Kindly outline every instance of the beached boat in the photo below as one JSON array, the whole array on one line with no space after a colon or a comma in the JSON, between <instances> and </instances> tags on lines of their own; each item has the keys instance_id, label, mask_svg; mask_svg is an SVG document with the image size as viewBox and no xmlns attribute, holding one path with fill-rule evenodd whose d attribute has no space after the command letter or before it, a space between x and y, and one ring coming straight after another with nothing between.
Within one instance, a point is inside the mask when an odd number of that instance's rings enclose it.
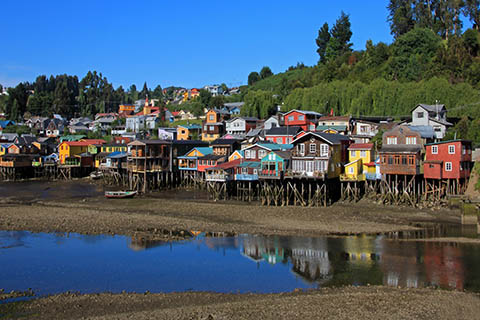
<instances>
[{"instance_id":1,"label":"beached boat","mask_svg":"<svg viewBox=\"0 0 480 320\"><path fill-rule=\"evenodd\" d=\"M137 191L106 191L105 193L105 197L110 198L129 198L134 197L137 193Z\"/></svg>"},{"instance_id":2,"label":"beached boat","mask_svg":"<svg viewBox=\"0 0 480 320\"><path fill-rule=\"evenodd\" d=\"M91 179L95 180L99 179L103 177L103 173L99 171L95 171L91 173L90 176Z\"/></svg>"}]
</instances>

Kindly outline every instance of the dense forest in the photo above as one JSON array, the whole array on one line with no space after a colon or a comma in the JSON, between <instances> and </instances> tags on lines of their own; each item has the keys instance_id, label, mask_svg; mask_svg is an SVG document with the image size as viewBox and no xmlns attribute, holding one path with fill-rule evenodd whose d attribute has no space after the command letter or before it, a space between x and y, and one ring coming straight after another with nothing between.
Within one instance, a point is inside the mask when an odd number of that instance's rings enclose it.
<instances>
[{"instance_id":1,"label":"dense forest","mask_svg":"<svg viewBox=\"0 0 480 320\"><path fill-rule=\"evenodd\" d=\"M463 138L477 139L472 131L480 126L480 35L479 31L480 17L480 1L440 0L390 0L388 5L390 30L395 40L391 44L366 42L364 50L354 51L350 42L352 34L349 16L342 12L332 27L325 22L318 31L318 37L312 40L317 44L318 64L314 66L305 66L302 62L290 67L285 72L261 77L258 72L251 72L248 78L250 84L242 88L246 104L243 110L243 114L263 118L274 112L279 104L283 111L294 109L307 109L326 114L333 110L336 115L359 115L400 116L409 115L417 103L445 104L449 112L448 116L464 117L463 130L453 129ZM461 18L470 20L473 27L462 32L463 23Z\"/></svg>"}]
</instances>

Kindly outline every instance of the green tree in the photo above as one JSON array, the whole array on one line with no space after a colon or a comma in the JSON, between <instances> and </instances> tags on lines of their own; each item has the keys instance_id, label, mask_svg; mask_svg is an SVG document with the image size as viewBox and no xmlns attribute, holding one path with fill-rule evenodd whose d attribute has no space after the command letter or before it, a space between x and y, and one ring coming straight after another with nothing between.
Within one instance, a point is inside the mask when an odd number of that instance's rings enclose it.
<instances>
[{"instance_id":1,"label":"green tree","mask_svg":"<svg viewBox=\"0 0 480 320\"><path fill-rule=\"evenodd\" d=\"M258 72L251 72L248 77L248 85L252 85L261 79L260 74L259 76Z\"/></svg>"},{"instance_id":2,"label":"green tree","mask_svg":"<svg viewBox=\"0 0 480 320\"><path fill-rule=\"evenodd\" d=\"M267 66L265 66L261 69L260 73L260 77L261 79L265 79L273 75L273 73L269 67Z\"/></svg>"},{"instance_id":3,"label":"green tree","mask_svg":"<svg viewBox=\"0 0 480 320\"><path fill-rule=\"evenodd\" d=\"M149 90L147 86L147 84L145 81L143 87L142 91L140 91L139 95L139 99L146 99L146 98L149 94Z\"/></svg>"},{"instance_id":4,"label":"green tree","mask_svg":"<svg viewBox=\"0 0 480 320\"><path fill-rule=\"evenodd\" d=\"M318 62L323 63L325 62L325 57L327 46L329 42L331 36L330 33L328 23L325 22L318 32L318 36L316 39L316 43L318 47L317 52L318 53L320 58Z\"/></svg>"},{"instance_id":5,"label":"green tree","mask_svg":"<svg viewBox=\"0 0 480 320\"><path fill-rule=\"evenodd\" d=\"M350 40L352 35L351 26L349 16L342 11L340 17L336 21L330 32L331 36L328 42L327 47L325 52L325 56L327 60L334 59L339 56L341 56L352 51L351 46Z\"/></svg>"},{"instance_id":6,"label":"green tree","mask_svg":"<svg viewBox=\"0 0 480 320\"><path fill-rule=\"evenodd\" d=\"M391 33L395 39L413 29L415 24L413 19L412 0L390 0L387 9L389 13L387 20L390 22L390 27Z\"/></svg>"},{"instance_id":7,"label":"green tree","mask_svg":"<svg viewBox=\"0 0 480 320\"><path fill-rule=\"evenodd\" d=\"M463 9L464 14L469 18L473 25L473 29L479 31L480 25L480 0L465 0L465 3Z\"/></svg>"},{"instance_id":8,"label":"green tree","mask_svg":"<svg viewBox=\"0 0 480 320\"><path fill-rule=\"evenodd\" d=\"M465 31L463 35L463 41L465 46L469 52L470 55L474 57L478 55L480 49L479 32L475 30L470 28Z\"/></svg>"},{"instance_id":9,"label":"green tree","mask_svg":"<svg viewBox=\"0 0 480 320\"><path fill-rule=\"evenodd\" d=\"M202 105L203 106L208 108L210 107L210 103L212 98L212 94L208 91L204 89L201 89L199 93L199 101Z\"/></svg>"}]
</instances>

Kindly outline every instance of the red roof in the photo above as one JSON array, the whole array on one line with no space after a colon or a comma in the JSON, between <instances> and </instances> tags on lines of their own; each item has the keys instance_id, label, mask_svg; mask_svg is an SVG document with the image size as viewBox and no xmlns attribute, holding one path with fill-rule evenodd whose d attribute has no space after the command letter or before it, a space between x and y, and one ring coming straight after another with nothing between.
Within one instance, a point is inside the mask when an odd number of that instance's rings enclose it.
<instances>
[{"instance_id":1,"label":"red roof","mask_svg":"<svg viewBox=\"0 0 480 320\"><path fill-rule=\"evenodd\" d=\"M355 143L351 145L350 144L349 149L367 150L369 150L373 148L373 143Z\"/></svg>"},{"instance_id":2,"label":"red roof","mask_svg":"<svg viewBox=\"0 0 480 320\"><path fill-rule=\"evenodd\" d=\"M86 146L90 145L90 143L83 141L64 141L63 143L68 145L69 146Z\"/></svg>"},{"instance_id":3,"label":"red roof","mask_svg":"<svg viewBox=\"0 0 480 320\"><path fill-rule=\"evenodd\" d=\"M178 111L173 111L175 112L171 112L173 116L178 116L180 112Z\"/></svg>"},{"instance_id":4,"label":"red roof","mask_svg":"<svg viewBox=\"0 0 480 320\"><path fill-rule=\"evenodd\" d=\"M368 163L363 164L367 166L369 167L371 167L375 166L375 163L374 162L370 162Z\"/></svg>"},{"instance_id":5,"label":"red roof","mask_svg":"<svg viewBox=\"0 0 480 320\"><path fill-rule=\"evenodd\" d=\"M106 142L105 140L101 139L81 139L81 142L85 142L89 145L94 144L105 144Z\"/></svg>"},{"instance_id":6,"label":"red roof","mask_svg":"<svg viewBox=\"0 0 480 320\"><path fill-rule=\"evenodd\" d=\"M243 159L238 159L231 161L222 163L214 167L209 168L206 170L224 169L228 169L233 168L241 164Z\"/></svg>"}]
</instances>

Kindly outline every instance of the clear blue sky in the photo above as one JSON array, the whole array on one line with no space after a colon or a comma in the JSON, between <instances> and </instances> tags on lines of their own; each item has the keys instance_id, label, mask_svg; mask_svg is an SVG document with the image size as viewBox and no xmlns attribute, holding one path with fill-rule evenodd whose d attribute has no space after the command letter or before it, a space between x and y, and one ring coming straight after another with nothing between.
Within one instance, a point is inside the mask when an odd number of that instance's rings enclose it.
<instances>
[{"instance_id":1,"label":"clear blue sky","mask_svg":"<svg viewBox=\"0 0 480 320\"><path fill-rule=\"evenodd\" d=\"M13 86L22 81L34 81L37 75L65 74L76 75L81 79L89 69L101 72L116 87L122 85L125 89L134 83L140 90L145 80L152 90L158 83L163 87L175 85L189 88L224 82L230 86L245 84L249 73L268 65L274 73L283 72L291 65L301 62L311 66L318 61L315 40L319 29L325 21L332 27L342 10L349 14L353 33L352 41L355 49L364 49L365 42L369 39L391 43L386 7L388 0L294 1L290 0L264 1L162 1L84 0L80 1L60 0L34 1L2 0L0 14L1 45L0 56L0 85Z\"/></svg>"}]
</instances>

